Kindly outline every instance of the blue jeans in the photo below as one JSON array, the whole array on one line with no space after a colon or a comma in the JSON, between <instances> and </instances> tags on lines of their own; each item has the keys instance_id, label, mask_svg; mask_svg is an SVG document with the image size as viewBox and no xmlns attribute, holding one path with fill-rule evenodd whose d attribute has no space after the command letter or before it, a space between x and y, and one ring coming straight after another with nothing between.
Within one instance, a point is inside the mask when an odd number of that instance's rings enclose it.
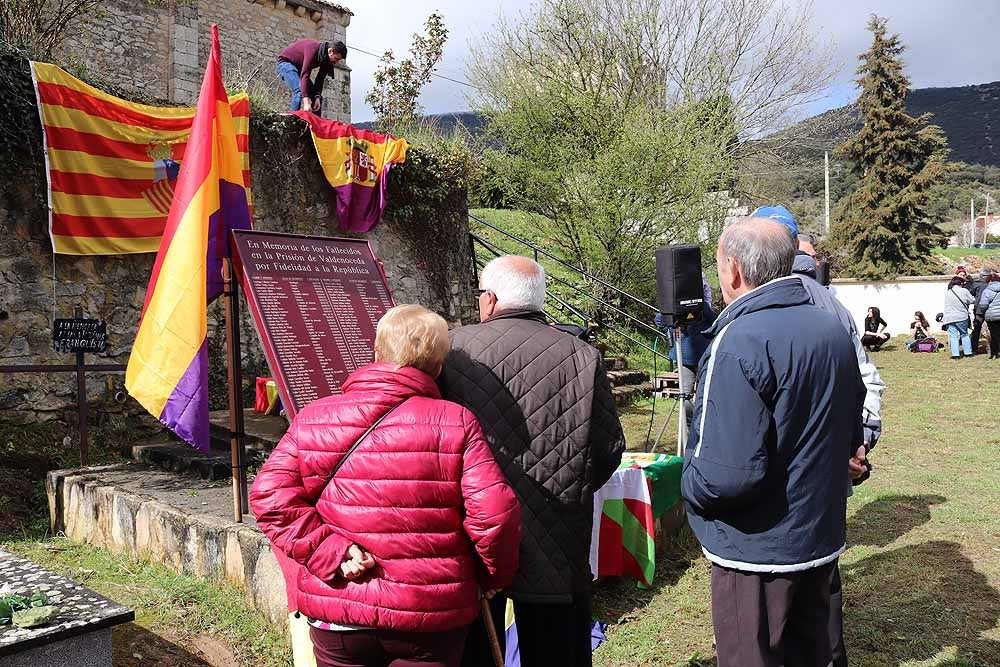
<instances>
[{"instance_id":1,"label":"blue jeans","mask_svg":"<svg viewBox=\"0 0 1000 667\"><path fill-rule=\"evenodd\" d=\"M968 320L946 324L946 329L949 336L950 351L952 357L956 357L960 356L959 343L960 339L965 356L972 356L972 351L971 340L968 329Z\"/></svg>"},{"instance_id":2,"label":"blue jeans","mask_svg":"<svg viewBox=\"0 0 1000 667\"><path fill-rule=\"evenodd\" d=\"M302 94L300 80L300 74L297 68L291 63L284 61L278 61L275 68L276 73L285 83L290 89L292 94L291 101L291 111L297 111L301 109Z\"/></svg>"}]
</instances>

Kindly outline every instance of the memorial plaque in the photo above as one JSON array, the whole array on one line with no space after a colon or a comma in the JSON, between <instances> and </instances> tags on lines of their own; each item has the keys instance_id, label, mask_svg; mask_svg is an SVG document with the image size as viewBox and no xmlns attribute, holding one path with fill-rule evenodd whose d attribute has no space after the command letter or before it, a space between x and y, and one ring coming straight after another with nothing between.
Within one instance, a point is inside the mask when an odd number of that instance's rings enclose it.
<instances>
[{"instance_id":1,"label":"memorial plaque","mask_svg":"<svg viewBox=\"0 0 1000 667\"><path fill-rule=\"evenodd\" d=\"M74 318L54 319L52 334L54 349L59 352L70 353L86 352L95 353L102 353L106 351L107 337L106 321L96 319Z\"/></svg>"},{"instance_id":2,"label":"memorial plaque","mask_svg":"<svg viewBox=\"0 0 1000 667\"><path fill-rule=\"evenodd\" d=\"M368 242L363 240L320 237L243 230L233 232L237 266L258 333L285 408L291 418L313 400L341 392L341 386L348 374L357 368L373 361L376 323L394 303L383 271Z\"/></svg>"}]
</instances>

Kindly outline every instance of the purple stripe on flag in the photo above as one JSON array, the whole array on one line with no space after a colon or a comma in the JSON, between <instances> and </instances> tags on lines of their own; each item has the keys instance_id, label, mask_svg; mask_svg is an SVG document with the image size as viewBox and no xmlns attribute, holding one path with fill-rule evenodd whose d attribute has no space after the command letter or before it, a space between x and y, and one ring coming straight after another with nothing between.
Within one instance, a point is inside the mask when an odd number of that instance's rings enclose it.
<instances>
[{"instance_id":1,"label":"purple stripe on flag","mask_svg":"<svg viewBox=\"0 0 1000 667\"><path fill-rule=\"evenodd\" d=\"M223 292L222 265L222 258L228 256L230 250L228 242L229 232L235 229L251 229L251 221L245 188L241 185L236 184L220 179L219 183L220 195L220 209L209 217L207 261L207 303L210 303Z\"/></svg>"},{"instance_id":2,"label":"purple stripe on flag","mask_svg":"<svg viewBox=\"0 0 1000 667\"><path fill-rule=\"evenodd\" d=\"M387 202L386 196L387 180L388 173L393 163L386 164L375 187L368 187L352 183L335 188L340 231L363 233L369 231L377 225L381 219Z\"/></svg>"},{"instance_id":3,"label":"purple stripe on flag","mask_svg":"<svg viewBox=\"0 0 1000 667\"><path fill-rule=\"evenodd\" d=\"M198 449L206 453L210 450L208 404L208 356L206 339L202 344L194 358L168 399L159 418L161 422L184 440Z\"/></svg>"}]
</instances>

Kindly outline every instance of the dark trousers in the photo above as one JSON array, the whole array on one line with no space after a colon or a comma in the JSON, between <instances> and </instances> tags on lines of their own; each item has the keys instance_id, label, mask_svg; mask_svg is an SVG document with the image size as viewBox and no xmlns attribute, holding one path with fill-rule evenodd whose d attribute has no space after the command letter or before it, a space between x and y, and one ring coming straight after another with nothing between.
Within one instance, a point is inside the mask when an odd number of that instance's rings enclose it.
<instances>
[{"instance_id":1,"label":"dark trousers","mask_svg":"<svg viewBox=\"0 0 1000 667\"><path fill-rule=\"evenodd\" d=\"M741 572L712 565L712 610L719 667L829 667L832 663L829 626L832 581L838 565L834 562L811 570L784 574L773 574Z\"/></svg>"},{"instance_id":2,"label":"dark trousers","mask_svg":"<svg viewBox=\"0 0 1000 667\"><path fill-rule=\"evenodd\" d=\"M842 584L839 569L839 560L833 575L831 586L829 623L828 627L834 667L848 667L843 630L843 601Z\"/></svg>"},{"instance_id":3,"label":"dark trousers","mask_svg":"<svg viewBox=\"0 0 1000 667\"><path fill-rule=\"evenodd\" d=\"M976 316L973 321L973 325L971 333L971 341L973 354L978 354L978 352L984 320L982 317Z\"/></svg>"},{"instance_id":4,"label":"dark trousers","mask_svg":"<svg viewBox=\"0 0 1000 667\"><path fill-rule=\"evenodd\" d=\"M590 595L574 596L572 603L560 604L527 603L515 600L513 604L517 629L520 660L521 667L592 667L591 633L592 621ZM484 623L481 617L470 627L462 662L463 667L493 667L494 663ZM506 651L504 621L506 598L497 594L490 604L502 650Z\"/></svg>"},{"instance_id":5,"label":"dark trousers","mask_svg":"<svg viewBox=\"0 0 1000 667\"><path fill-rule=\"evenodd\" d=\"M991 357L1000 357L1000 320L986 322L990 333L990 343L989 348Z\"/></svg>"},{"instance_id":6,"label":"dark trousers","mask_svg":"<svg viewBox=\"0 0 1000 667\"><path fill-rule=\"evenodd\" d=\"M363 630L339 632L310 628L310 634L318 667L459 667L466 634L466 628L438 633L406 632L387 630Z\"/></svg>"},{"instance_id":7,"label":"dark trousers","mask_svg":"<svg viewBox=\"0 0 1000 667\"><path fill-rule=\"evenodd\" d=\"M863 346L870 347L877 349L887 342L890 337L888 334L882 333L884 334L869 334L863 335L861 341Z\"/></svg>"}]
</instances>

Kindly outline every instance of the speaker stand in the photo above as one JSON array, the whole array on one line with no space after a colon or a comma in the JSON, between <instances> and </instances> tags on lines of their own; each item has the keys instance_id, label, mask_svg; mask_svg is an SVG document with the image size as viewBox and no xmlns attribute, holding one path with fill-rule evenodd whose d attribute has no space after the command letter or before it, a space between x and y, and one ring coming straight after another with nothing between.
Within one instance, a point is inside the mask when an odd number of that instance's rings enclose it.
<instances>
[{"instance_id":1,"label":"speaker stand","mask_svg":"<svg viewBox=\"0 0 1000 667\"><path fill-rule=\"evenodd\" d=\"M677 456L683 457L687 438L687 414L686 402L692 398L685 390L683 367L683 358L681 342L681 326L674 326L673 331L675 348L677 353L678 379L678 394L673 399L673 403L649 451L651 453L655 451L675 411L679 408L678 427Z\"/></svg>"}]
</instances>

